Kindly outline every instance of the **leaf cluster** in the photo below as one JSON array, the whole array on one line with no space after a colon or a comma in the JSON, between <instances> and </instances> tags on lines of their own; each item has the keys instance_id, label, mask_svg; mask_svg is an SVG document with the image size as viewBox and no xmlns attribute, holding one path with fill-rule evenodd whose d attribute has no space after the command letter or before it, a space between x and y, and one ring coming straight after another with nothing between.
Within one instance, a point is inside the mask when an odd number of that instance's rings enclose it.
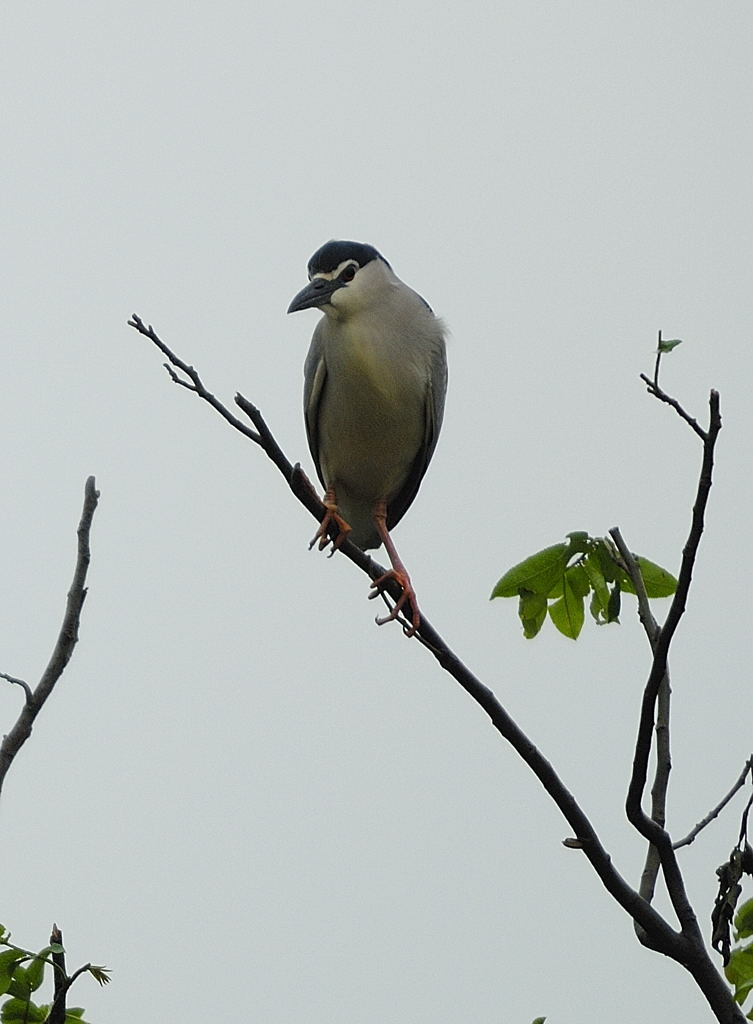
<instances>
[{"instance_id":1,"label":"leaf cluster","mask_svg":"<svg viewBox=\"0 0 753 1024\"><path fill-rule=\"evenodd\" d=\"M745 939L752 939L745 944L738 946L732 951L725 965L725 974L729 982L733 985L735 990L734 994L736 1002L741 1006L753 989L753 898L741 905L734 918L735 940L739 942ZM747 1014L747 1020L753 1020L753 1008Z\"/></svg>"},{"instance_id":2,"label":"leaf cluster","mask_svg":"<svg viewBox=\"0 0 753 1024\"><path fill-rule=\"evenodd\" d=\"M0 954L0 996L9 996L0 1007L0 1023L5 1024L44 1024L49 1018L52 1005L33 1002L32 997L42 986L46 969L58 970L52 958L56 954L64 953L63 947L58 943L53 943L35 953L10 943L10 933L0 924L0 946L6 947ZM84 1009L79 1007L66 1008L65 1024L88 1024L84 1019ZM88 964L83 970L91 974L101 985L109 982L108 969ZM66 982L73 980L65 977Z\"/></svg>"},{"instance_id":3,"label":"leaf cluster","mask_svg":"<svg viewBox=\"0 0 753 1024\"><path fill-rule=\"evenodd\" d=\"M636 591L627 569L610 539L602 537L592 537L584 530L567 534L567 541L550 546L530 556L507 571L493 589L491 597L519 597L518 612L526 639L531 639L538 634L548 614L555 627L564 635L574 640L579 636L585 620L586 598L591 616L599 626L619 621L622 592L635 595ZM677 581L669 572L643 556L634 556L648 597L668 597L676 591Z\"/></svg>"}]
</instances>

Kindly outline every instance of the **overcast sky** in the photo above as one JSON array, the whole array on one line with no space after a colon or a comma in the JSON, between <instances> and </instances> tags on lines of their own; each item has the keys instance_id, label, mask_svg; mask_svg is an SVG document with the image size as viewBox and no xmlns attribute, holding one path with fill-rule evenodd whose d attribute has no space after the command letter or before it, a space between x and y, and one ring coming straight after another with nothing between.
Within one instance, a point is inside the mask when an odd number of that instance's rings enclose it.
<instances>
[{"instance_id":1,"label":"overcast sky","mask_svg":"<svg viewBox=\"0 0 753 1024\"><path fill-rule=\"evenodd\" d=\"M637 374L651 370L657 330L685 341L663 364L663 383L703 422L710 386L720 389L724 422L710 514L689 608L671 655L675 709L669 827L683 835L729 788L751 750L750 630L747 623L753 426L751 4L740 2L430 4L85 2L5 4L0 20L3 141L3 604L0 670L34 682L46 663L62 617L86 475L95 473L101 493L80 646L7 780L2 805L3 920L20 944L42 947L55 919L64 931L71 967L90 960L114 969L108 990L81 979L73 998L96 1024L244 1019L272 1024L512 1024L543 1015L560 1024L709 1021L706 1005L680 967L643 949L581 854L560 845L570 830L539 785L470 700L399 627L376 628L366 580L347 561L306 551L314 525L265 457L165 374L159 354L125 324L138 311L228 403L238 389L259 406L289 456L312 471L301 415L302 365L317 313L284 314L314 249L331 237L372 242L450 325L450 387L443 434L418 498L394 536L427 616L513 714L583 803L620 871L637 885L644 851L622 811L649 652L628 600L620 627L586 627L577 645L546 628L535 642L523 641L513 602L487 600L504 569L576 528L600 535L619 523L630 546L677 572L697 478L701 447L686 425L645 393ZM737 840L742 799L680 858L706 934L718 867ZM2 731L16 719L21 692L0 688Z\"/></svg>"}]
</instances>

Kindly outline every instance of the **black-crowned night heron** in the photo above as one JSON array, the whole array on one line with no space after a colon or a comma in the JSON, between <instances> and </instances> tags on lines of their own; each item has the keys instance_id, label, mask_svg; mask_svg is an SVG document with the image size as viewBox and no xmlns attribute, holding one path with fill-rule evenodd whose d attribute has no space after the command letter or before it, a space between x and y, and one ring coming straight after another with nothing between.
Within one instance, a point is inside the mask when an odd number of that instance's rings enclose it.
<instances>
[{"instance_id":1,"label":"black-crowned night heron","mask_svg":"<svg viewBox=\"0 0 753 1024\"><path fill-rule=\"evenodd\" d=\"M311 545L327 546L328 528L334 521L340 529L339 542L346 535L364 550L384 544L393 569L373 583L375 597L390 578L400 582L402 596L381 623L395 619L404 608L414 634L421 621L412 583L389 535L413 501L434 451L442 422L447 384L444 326L424 300L395 275L389 263L370 245L349 241L330 241L317 250L308 263L309 284L292 299L288 312L318 307L324 314L315 329L305 365L304 408L308 442L325 494L326 515Z\"/></svg>"}]
</instances>

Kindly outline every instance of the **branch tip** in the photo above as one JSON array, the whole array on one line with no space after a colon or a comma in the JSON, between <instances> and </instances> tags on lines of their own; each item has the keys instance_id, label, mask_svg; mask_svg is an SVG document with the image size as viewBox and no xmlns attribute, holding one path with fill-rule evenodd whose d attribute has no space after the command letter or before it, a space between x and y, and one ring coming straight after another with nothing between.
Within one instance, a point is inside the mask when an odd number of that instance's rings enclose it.
<instances>
[{"instance_id":1,"label":"branch tip","mask_svg":"<svg viewBox=\"0 0 753 1024\"><path fill-rule=\"evenodd\" d=\"M45 670L36 686L32 689L23 683L26 694L25 705L11 729L3 738L0 748L0 790L14 758L30 735L35 720L69 662L78 639L81 612L86 594L86 577L91 556L90 547L90 531L99 496L94 484L94 477L90 476L86 481L83 507L77 530L77 558L72 582L68 591L64 616L52 654Z\"/></svg>"}]
</instances>

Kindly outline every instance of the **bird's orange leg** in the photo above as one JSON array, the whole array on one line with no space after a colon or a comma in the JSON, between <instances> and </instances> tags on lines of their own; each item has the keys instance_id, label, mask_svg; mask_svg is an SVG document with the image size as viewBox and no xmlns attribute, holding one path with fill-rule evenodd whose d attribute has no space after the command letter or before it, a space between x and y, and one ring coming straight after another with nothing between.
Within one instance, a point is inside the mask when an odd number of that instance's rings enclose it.
<instances>
[{"instance_id":1,"label":"bird's orange leg","mask_svg":"<svg viewBox=\"0 0 753 1024\"><path fill-rule=\"evenodd\" d=\"M327 511L324 516L315 535L308 546L310 551L318 541L319 551L324 549L331 540L333 547L332 553L340 547L351 530L350 526L339 513L335 493L332 488L327 488L323 498L323 503ZM339 532L333 540L329 535L329 530L332 525L336 526Z\"/></svg>"},{"instance_id":2,"label":"bird's orange leg","mask_svg":"<svg viewBox=\"0 0 753 1024\"><path fill-rule=\"evenodd\" d=\"M394 580L402 587L402 593L388 615L382 618L375 619L378 625L396 620L403 609L409 612L408 617L411 623L409 628L403 627L407 636L412 637L420 627L421 617L414 589L407 571L399 556L386 526L386 502L380 501L374 506L373 517L375 525L393 568L371 583L374 592L369 598L378 596L390 580Z\"/></svg>"}]
</instances>

